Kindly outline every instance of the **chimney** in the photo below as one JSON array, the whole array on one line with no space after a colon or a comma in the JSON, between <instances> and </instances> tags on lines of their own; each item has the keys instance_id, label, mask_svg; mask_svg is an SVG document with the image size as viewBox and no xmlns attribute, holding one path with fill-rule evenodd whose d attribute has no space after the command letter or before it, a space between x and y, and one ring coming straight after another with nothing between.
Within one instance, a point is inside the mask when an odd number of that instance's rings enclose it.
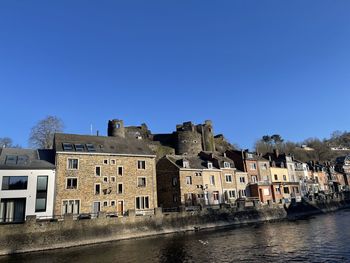
<instances>
[{"instance_id":1,"label":"chimney","mask_svg":"<svg viewBox=\"0 0 350 263\"><path fill-rule=\"evenodd\" d=\"M96 136L99 136L99 131L97 129L96 134Z\"/></svg>"}]
</instances>

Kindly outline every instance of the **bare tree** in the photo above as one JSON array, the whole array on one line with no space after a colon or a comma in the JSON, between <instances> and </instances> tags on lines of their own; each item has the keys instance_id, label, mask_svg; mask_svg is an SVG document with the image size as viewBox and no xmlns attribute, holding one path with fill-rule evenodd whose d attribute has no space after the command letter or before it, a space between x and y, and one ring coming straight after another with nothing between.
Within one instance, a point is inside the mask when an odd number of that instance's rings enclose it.
<instances>
[{"instance_id":1,"label":"bare tree","mask_svg":"<svg viewBox=\"0 0 350 263\"><path fill-rule=\"evenodd\" d=\"M52 149L53 145L53 140L54 134L58 132L62 132L64 127L63 121L59 118L55 116L47 116L46 118L39 121L31 130L29 141L29 144L33 147L44 149Z\"/></svg>"},{"instance_id":2,"label":"bare tree","mask_svg":"<svg viewBox=\"0 0 350 263\"><path fill-rule=\"evenodd\" d=\"M13 143L13 140L11 138L7 137L3 137L1 138L0 139L0 148L20 148L22 147L18 145L14 145Z\"/></svg>"}]
</instances>

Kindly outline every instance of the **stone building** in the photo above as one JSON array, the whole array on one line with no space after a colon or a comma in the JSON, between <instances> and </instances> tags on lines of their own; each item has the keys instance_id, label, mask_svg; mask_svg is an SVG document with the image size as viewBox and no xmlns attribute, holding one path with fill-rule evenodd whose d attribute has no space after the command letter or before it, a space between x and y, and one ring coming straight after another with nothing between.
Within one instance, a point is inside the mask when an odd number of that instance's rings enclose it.
<instances>
[{"instance_id":1,"label":"stone building","mask_svg":"<svg viewBox=\"0 0 350 263\"><path fill-rule=\"evenodd\" d=\"M119 120L113 120L108 122L108 136L94 136L70 134L55 134L54 143L54 149L56 153L56 190L55 215L74 214L90 214L94 217L101 212L120 215L134 211L138 214L152 213L153 209L157 207L156 174L155 156L143 140L129 136L125 132L123 122Z\"/></svg>"},{"instance_id":2,"label":"stone building","mask_svg":"<svg viewBox=\"0 0 350 263\"><path fill-rule=\"evenodd\" d=\"M237 188L236 178L234 164L231 160L217 153L202 152L198 155L168 155L160 159L157 164L158 204L164 208L185 207L216 205L226 203L230 204L235 202L239 195Z\"/></svg>"}]
</instances>

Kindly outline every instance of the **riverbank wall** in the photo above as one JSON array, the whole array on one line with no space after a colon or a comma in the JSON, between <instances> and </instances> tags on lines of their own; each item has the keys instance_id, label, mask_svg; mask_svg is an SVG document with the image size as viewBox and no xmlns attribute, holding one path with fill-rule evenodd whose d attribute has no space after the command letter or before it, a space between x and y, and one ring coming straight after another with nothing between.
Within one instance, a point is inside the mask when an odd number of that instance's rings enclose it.
<instances>
[{"instance_id":1,"label":"riverbank wall","mask_svg":"<svg viewBox=\"0 0 350 263\"><path fill-rule=\"evenodd\" d=\"M256 205L249 207L219 208L221 209L206 208L199 211L185 211L179 212L163 213L161 209L156 209L154 215L144 216L138 216L131 211L127 217L108 217L100 213L99 218L79 220L74 220L72 216L67 216L62 220L53 222L47 221L40 221L33 217L27 217L25 224L14 224L0 225L0 255L29 252L78 246L125 239L138 238L157 235L190 231L199 231L203 229L216 228L245 225L278 220L293 219L304 216L335 211L341 209L350 207L350 199L336 200L330 200L303 202L289 205L273 204L264 206Z\"/></svg>"}]
</instances>

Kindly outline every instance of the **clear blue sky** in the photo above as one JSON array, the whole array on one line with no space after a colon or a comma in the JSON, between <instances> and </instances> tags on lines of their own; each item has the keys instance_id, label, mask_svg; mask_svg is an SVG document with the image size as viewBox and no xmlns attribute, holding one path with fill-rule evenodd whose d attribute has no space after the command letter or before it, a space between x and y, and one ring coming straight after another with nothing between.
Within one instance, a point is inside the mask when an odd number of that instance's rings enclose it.
<instances>
[{"instance_id":1,"label":"clear blue sky","mask_svg":"<svg viewBox=\"0 0 350 263\"><path fill-rule=\"evenodd\" d=\"M0 4L0 86L1 94L0 137L9 136L17 143L26 146L31 126L47 115L57 115L65 121L66 132L89 134L91 122L95 129L106 135L107 119L120 118L125 120L126 125L138 125L145 121L154 133L171 132L177 123L190 120L199 123L207 119L213 120L215 133L224 133L229 140L243 147L252 147L255 140L266 134L280 133L287 140L300 141L309 137L327 137L333 130L350 130L349 114L350 84L350 0L251 1L247 0L207 1L163 1L45 1L3 0Z\"/></svg>"}]
</instances>

